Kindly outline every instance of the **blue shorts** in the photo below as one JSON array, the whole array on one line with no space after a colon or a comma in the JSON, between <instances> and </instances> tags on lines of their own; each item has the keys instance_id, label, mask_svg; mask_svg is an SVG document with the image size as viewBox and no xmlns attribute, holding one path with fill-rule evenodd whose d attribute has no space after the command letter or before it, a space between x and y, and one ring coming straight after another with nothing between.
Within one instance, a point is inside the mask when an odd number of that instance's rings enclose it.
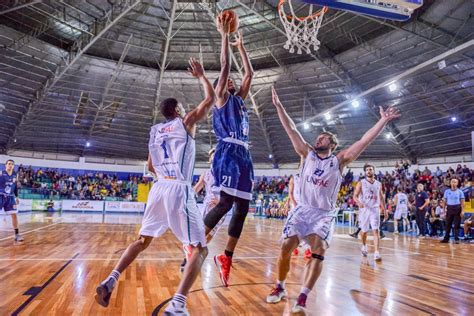
<instances>
[{"instance_id":1,"label":"blue shorts","mask_svg":"<svg viewBox=\"0 0 474 316\"><path fill-rule=\"evenodd\" d=\"M249 150L242 145L220 141L219 140L216 150L212 165L212 169L215 179L215 183L216 191L223 191L228 194L237 197L248 200L252 200L252 193L254 176L252 159Z\"/></svg>"},{"instance_id":2,"label":"blue shorts","mask_svg":"<svg viewBox=\"0 0 474 316\"><path fill-rule=\"evenodd\" d=\"M2 207L6 214L14 214L18 213L16 205L16 200L15 196L0 194L0 207L1 209Z\"/></svg>"}]
</instances>

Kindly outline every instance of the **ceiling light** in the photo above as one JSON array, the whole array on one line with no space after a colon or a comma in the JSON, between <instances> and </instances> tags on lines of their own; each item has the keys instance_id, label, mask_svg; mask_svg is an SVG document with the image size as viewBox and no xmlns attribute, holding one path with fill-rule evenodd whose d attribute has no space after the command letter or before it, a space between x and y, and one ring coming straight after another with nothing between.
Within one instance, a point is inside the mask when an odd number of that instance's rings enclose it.
<instances>
[{"instance_id":1,"label":"ceiling light","mask_svg":"<svg viewBox=\"0 0 474 316\"><path fill-rule=\"evenodd\" d=\"M272 153L271 155L270 153L268 156L269 159L272 159L273 157Z\"/></svg>"},{"instance_id":2,"label":"ceiling light","mask_svg":"<svg viewBox=\"0 0 474 316\"><path fill-rule=\"evenodd\" d=\"M90 145L90 142L86 142L86 147L90 147L91 143Z\"/></svg>"},{"instance_id":3,"label":"ceiling light","mask_svg":"<svg viewBox=\"0 0 474 316\"><path fill-rule=\"evenodd\" d=\"M358 108L360 106L360 102L357 100L353 100L352 103L352 105L354 108Z\"/></svg>"},{"instance_id":4,"label":"ceiling light","mask_svg":"<svg viewBox=\"0 0 474 316\"><path fill-rule=\"evenodd\" d=\"M310 126L306 121L304 124L303 122L303 127L306 131L307 130L311 127Z\"/></svg>"},{"instance_id":5,"label":"ceiling light","mask_svg":"<svg viewBox=\"0 0 474 316\"><path fill-rule=\"evenodd\" d=\"M457 121L457 119L454 115L452 118L451 116L451 121L453 122Z\"/></svg>"},{"instance_id":6,"label":"ceiling light","mask_svg":"<svg viewBox=\"0 0 474 316\"><path fill-rule=\"evenodd\" d=\"M328 112L324 114L324 116L326 120L330 120L331 118L331 114Z\"/></svg>"},{"instance_id":7,"label":"ceiling light","mask_svg":"<svg viewBox=\"0 0 474 316\"><path fill-rule=\"evenodd\" d=\"M393 92L397 90L398 88L397 84L395 83L391 83L388 87L390 92Z\"/></svg>"},{"instance_id":8,"label":"ceiling light","mask_svg":"<svg viewBox=\"0 0 474 316\"><path fill-rule=\"evenodd\" d=\"M390 133L386 133L386 135L385 135L387 139L389 139L393 138L393 134L389 132Z\"/></svg>"}]
</instances>

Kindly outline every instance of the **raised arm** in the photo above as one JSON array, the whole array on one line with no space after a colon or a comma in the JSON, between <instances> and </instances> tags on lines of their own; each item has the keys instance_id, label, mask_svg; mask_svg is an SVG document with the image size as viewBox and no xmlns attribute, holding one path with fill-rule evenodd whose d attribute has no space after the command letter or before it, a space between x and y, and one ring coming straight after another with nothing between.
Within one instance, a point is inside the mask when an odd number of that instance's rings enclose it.
<instances>
[{"instance_id":1,"label":"raised arm","mask_svg":"<svg viewBox=\"0 0 474 316\"><path fill-rule=\"evenodd\" d=\"M288 135L295 150L300 156L305 158L308 154L312 147L305 141L300 133L297 129L296 125L288 114L280 101L276 91L274 87L272 87L272 100L275 107L276 107L279 118L287 134Z\"/></svg>"},{"instance_id":2,"label":"raised arm","mask_svg":"<svg viewBox=\"0 0 474 316\"><path fill-rule=\"evenodd\" d=\"M227 100L228 94L227 85L230 73L231 64L230 53L229 37L230 23L231 22L230 15L225 15L217 17L217 28L221 36L221 52L220 56L221 70L219 76L217 85L215 91L217 99L216 104L218 106L223 106Z\"/></svg>"},{"instance_id":3,"label":"raised arm","mask_svg":"<svg viewBox=\"0 0 474 316\"><path fill-rule=\"evenodd\" d=\"M204 174L201 174L201 175L198 181L193 188L193 189L197 195L198 194L202 191L202 190L204 186L205 182L204 184Z\"/></svg>"},{"instance_id":4,"label":"raised arm","mask_svg":"<svg viewBox=\"0 0 474 316\"><path fill-rule=\"evenodd\" d=\"M214 90L211 84L205 75L204 69L200 63L196 59L192 58L189 61L190 68L188 70L192 76L199 79L200 83L201 83L205 94L205 98L196 108L186 115L183 122L191 136L194 137L195 133L195 127L197 122L201 120L207 116L210 109L215 104L216 98Z\"/></svg>"},{"instance_id":5,"label":"raised arm","mask_svg":"<svg viewBox=\"0 0 474 316\"><path fill-rule=\"evenodd\" d=\"M350 163L359 157L362 152L375 140L389 122L399 117L400 117L399 111L394 107L390 107L386 110L379 106L381 117L377 123L363 135L361 139L349 147L339 152L337 155L341 168L341 170Z\"/></svg>"},{"instance_id":6,"label":"raised arm","mask_svg":"<svg viewBox=\"0 0 474 316\"><path fill-rule=\"evenodd\" d=\"M235 41L231 43L231 45L237 47L243 63L244 75L242 79L242 83L237 95L244 99L246 98L249 92L251 85L252 80L254 73L250 60L244 46L243 37L242 33L239 31Z\"/></svg>"}]
</instances>

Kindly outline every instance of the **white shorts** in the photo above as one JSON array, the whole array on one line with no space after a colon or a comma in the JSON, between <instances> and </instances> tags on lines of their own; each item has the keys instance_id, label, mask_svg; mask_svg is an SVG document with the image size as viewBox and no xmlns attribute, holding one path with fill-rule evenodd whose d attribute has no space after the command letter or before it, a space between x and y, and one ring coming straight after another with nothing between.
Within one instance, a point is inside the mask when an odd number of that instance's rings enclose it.
<instances>
[{"instance_id":1,"label":"white shorts","mask_svg":"<svg viewBox=\"0 0 474 316\"><path fill-rule=\"evenodd\" d=\"M172 180L160 180L154 183L149 193L147 204L141 226L140 235L154 237L158 237L165 233L169 227L179 241L180 240L184 245L191 245L195 246L200 245L206 247L206 242L203 219L196 203L194 192L190 184L184 182Z\"/></svg>"},{"instance_id":2,"label":"white shorts","mask_svg":"<svg viewBox=\"0 0 474 316\"><path fill-rule=\"evenodd\" d=\"M315 234L325 241L328 247L331 240L335 217L333 211L322 210L300 205L298 205L291 211L283 229L282 238L285 239L295 236L299 237L300 242L304 241L307 236Z\"/></svg>"},{"instance_id":3,"label":"white shorts","mask_svg":"<svg viewBox=\"0 0 474 316\"><path fill-rule=\"evenodd\" d=\"M359 219L358 217L359 223L359 228L360 226L362 232L367 232L372 228L373 230L377 229L378 231L380 224L380 215L379 208L369 209L364 208L359 211Z\"/></svg>"},{"instance_id":4,"label":"white shorts","mask_svg":"<svg viewBox=\"0 0 474 316\"><path fill-rule=\"evenodd\" d=\"M396 209L395 212L394 217L396 220L400 220L402 218L407 219L408 217L408 210L407 208L403 209L404 208L400 209Z\"/></svg>"}]
</instances>

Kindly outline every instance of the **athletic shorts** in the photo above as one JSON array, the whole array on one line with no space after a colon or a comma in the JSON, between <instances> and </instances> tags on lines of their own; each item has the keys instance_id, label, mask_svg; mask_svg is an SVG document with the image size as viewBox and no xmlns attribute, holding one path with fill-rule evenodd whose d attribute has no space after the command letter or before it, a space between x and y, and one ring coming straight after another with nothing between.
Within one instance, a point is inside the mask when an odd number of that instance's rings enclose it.
<instances>
[{"instance_id":1,"label":"athletic shorts","mask_svg":"<svg viewBox=\"0 0 474 316\"><path fill-rule=\"evenodd\" d=\"M290 212L283 229L282 238L287 239L293 236L297 236L300 242L305 241L306 237L310 235L316 235L326 242L327 246L329 245L334 227L335 213L331 211L322 210L300 205L298 205Z\"/></svg>"},{"instance_id":2,"label":"athletic shorts","mask_svg":"<svg viewBox=\"0 0 474 316\"><path fill-rule=\"evenodd\" d=\"M405 209L401 208L402 209L396 209L394 216L394 217L396 220L400 220L402 218L407 219L408 217L408 210L406 207Z\"/></svg>"},{"instance_id":3,"label":"athletic shorts","mask_svg":"<svg viewBox=\"0 0 474 316\"><path fill-rule=\"evenodd\" d=\"M368 232L372 227L372 230L379 229L380 223L380 212L379 208L370 209L364 208L359 210L358 221L359 219L359 228L360 226L362 232Z\"/></svg>"},{"instance_id":4,"label":"athletic shorts","mask_svg":"<svg viewBox=\"0 0 474 316\"><path fill-rule=\"evenodd\" d=\"M16 197L14 196L2 194L0 194L0 209L3 208L4 212L7 214L17 214L18 212L16 202Z\"/></svg>"},{"instance_id":5,"label":"athletic shorts","mask_svg":"<svg viewBox=\"0 0 474 316\"><path fill-rule=\"evenodd\" d=\"M197 206L194 192L190 184L181 181L169 180L160 180L154 183L149 193L147 204L142 222L142 226L140 232L141 236L159 237L165 233L169 227L179 241L184 245L191 245L195 246L199 245L206 247L206 242L203 218Z\"/></svg>"},{"instance_id":6,"label":"athletic shorts","mask_svg":"<svg viewBox=\"0 0 474 316\"><path fill-rule=\"evenodd\" d=\"M219 141L216 150L212 165L212 169L215 179L215 188L216 192L223 191L228 194L237 197L248 200L252 200L252 192L254 176L252 159L249 151L245 146L233 143L223 141Z\"/></svg>"}]
</instances>

